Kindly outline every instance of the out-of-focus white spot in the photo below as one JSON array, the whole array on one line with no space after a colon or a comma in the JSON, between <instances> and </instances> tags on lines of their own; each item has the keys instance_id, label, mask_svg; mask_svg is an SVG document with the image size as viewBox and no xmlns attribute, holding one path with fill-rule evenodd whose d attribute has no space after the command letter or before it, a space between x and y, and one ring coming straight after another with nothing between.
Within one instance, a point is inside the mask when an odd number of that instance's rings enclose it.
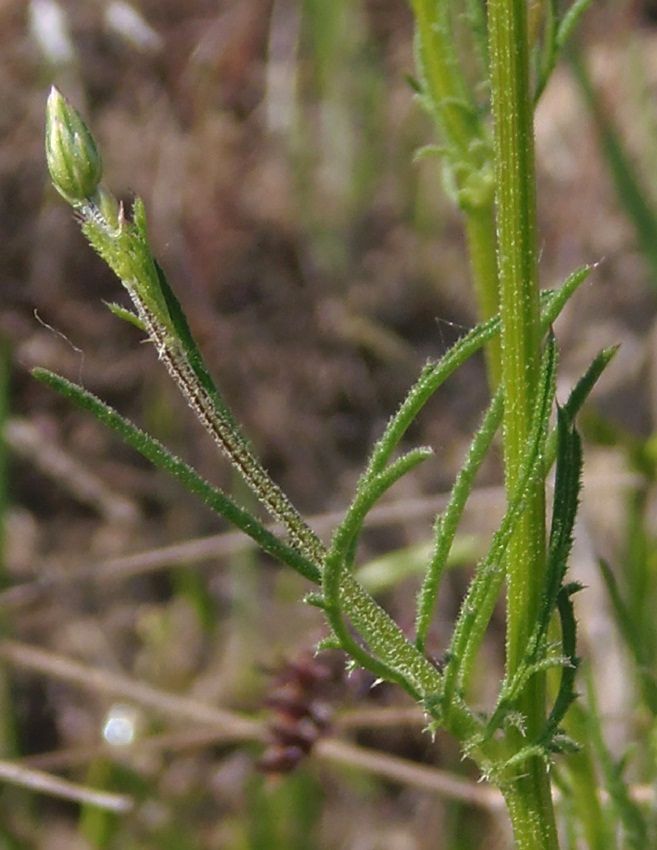
<instances>
[{"instance_id":1,"label":"out-of-focus white spot","mask_svg":"<svg viewBox=\"0 0 657 850\"><path fill-rule=\"evenodd\" d=\"M70 34L67 17L56 0L31 0L29 7L29 25L30 33L39 46L45 58L54 65L62 65L72 62L75 57L75 51Z\"/></svg>"},{"instance_id":2,"label":"out-of-focus white spot","mask_svg":"<svg viewBox=\"0 0 657 850\"><path fill-rule=\"evenodd\" d=\"M106 8L105 13L105 20L108 27L140 50L155 51L162 47L162 38L146 21L138 11L130 4L122 0L112 0Z\"/></svg>"},{"instance_id":3,"label":"out-of-focus white spot","mask_svg":"<svg viewBox=\"0 0 657 850\"><path fill-rule=\"evenodd\" d=\"M134 742L136 736L138 723L138 713L136 709L126 704L114 704L107 713L103 726L103 737L107 743L113 746L122 747L128 746Z\"/></svg>"}]
</instances>

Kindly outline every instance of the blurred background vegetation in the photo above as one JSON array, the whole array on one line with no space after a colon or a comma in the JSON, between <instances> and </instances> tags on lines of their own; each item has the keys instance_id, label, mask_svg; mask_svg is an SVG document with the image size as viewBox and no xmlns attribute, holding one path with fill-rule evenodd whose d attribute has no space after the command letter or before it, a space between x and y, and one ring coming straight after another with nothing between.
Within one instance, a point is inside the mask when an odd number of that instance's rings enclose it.
<instances>
[{"instance_id":1,"label":"blurred background vegetation","mask_svg":"<svg viewBox=\"0 0 657 850\"><path fill-rule=\"evenodd\" d=\"M443 190L437 159L413 160L418 148L433 141L431 125L412 98L412 19L406 3L387 0L5 0L0 6L0 228L0 414L5 438L0 443L0 756L131 797L133 810L120 816L6 786L0 789L0 848L228 850L465 850L509 847L504 816L448 739L422 735L422 717L399 694L343 672L336 657L298 684L322 629L315 611L299 604L304 582L258 555L185 493L28 375L39 364L78 380L158 437L224 488L247 500L136 331L113 318L101 302L121 297L116 280L84 244L68 208L48 185L43 152L43 113L48 86L55 82L83 113L104 151L106 181L122 199L144 196L154 243L216 377L269 468L322 534L348 499L369 446L428 356L435 357L476 320L459 217ZM558 68L540 104L537 125L542 284L553 287L579 264L601 263L557 325L562 352L562 396L601 346L623 343L582 422L587 441L584 505L572 570L589 588L576 598L587 670L592 670L609 750L581 717L581 740L591 740L596 757L587 765L611 794L622 769L638 801L656 776L657 551L653 485L657 471L657 60L657 7L649 0L597 0L577 36L577 59ZM366 536L364 577L407 625L432 524L485 401L484 363L473 360L435 398L411 437L435 448L438 459L398 485ZM279 692L299 687L313 709L332 712L331 732L289 776L264 776L256 767L268 726L282 719ZM430 646L439 659L465 580L503 503L498 463L484 468L457 550ZM494 622L481 681L481 705L495 690L502 659L502 619ZM581 834L563 806L564 834L572 847L610 847L609 838ZM651 826L642 809L632 833L641 847ZM257 719L250 733L230 725L240 712ZM575 764L559 773L562 788L578 781ZM235 713L213 716L212 705Z\"/></svg>"}]
</instances>

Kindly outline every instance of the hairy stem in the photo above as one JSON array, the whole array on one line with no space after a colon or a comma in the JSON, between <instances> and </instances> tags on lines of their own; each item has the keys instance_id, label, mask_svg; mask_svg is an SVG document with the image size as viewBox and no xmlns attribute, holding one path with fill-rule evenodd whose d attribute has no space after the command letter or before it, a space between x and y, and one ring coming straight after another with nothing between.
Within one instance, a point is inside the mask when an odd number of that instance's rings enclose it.
<instances>
[{"instance_id":1,"label":"hairy stem","mask_svg":"<svg viewBox=\"0 0 657 850\"><path fill-rule=\"evenodd\" d=\"M495 241L494 199L489 132L481 117L475 93L467 81L456 50L457 37L450 3L431 0L411 0L417 26L417 59L425 103L434 119L445 148L443 159L459 205L464 215L470 266L480 319L485 321L495 315L498 309L498 286ZM482 68L486 65L483 7L476 2L469 5L467 14ZM486 356L489 381L492 391L498 385L500 377L500 353L498 340L486 345Z\"/></svg>"},{"instance_id":2,"label":"hairy stem","mask_svg":"<svg viewBox=\"0 0 657 850\"><path fill-rule=\"evenodd\" d=\"M526 5L524 0L489 0L489 28L496 178L496 195L501 323L501 371L505 394L503 423L506 486L508 495L515 492L521 472L524 449L529 436L539 368L540 349L539 298L536 241L536 217L532 95L530 84ZM526 509L507 550L507 678L519 667L538 611L539 596L545 565L545 510L543 481L532 482ZM535 757L528 760L517 779L504 789L518 847L522 850L553 850L558 847L548 776L544 762ZM544 674L531 677L519 705L530 741L545 721L545 689ZM524 738L519 731L515 733L517 749L521 749Z\"/></svg>"},{"instance_id":3,"label":"hairy stem","mask_svg":"<svg viewBox=\"0 0 657 850\"><path fill-rule=\"evenodd\" d=\"M494 210L492 202L465 212L465 227L472 278L477 302L479 320L484 321L497 314L499 307L499 289L497 271ZM496 338L487 344L485 351L488 382L492 393L499 384L501 375L501 357L500 340Z\"/></svg>"}]
</instances>

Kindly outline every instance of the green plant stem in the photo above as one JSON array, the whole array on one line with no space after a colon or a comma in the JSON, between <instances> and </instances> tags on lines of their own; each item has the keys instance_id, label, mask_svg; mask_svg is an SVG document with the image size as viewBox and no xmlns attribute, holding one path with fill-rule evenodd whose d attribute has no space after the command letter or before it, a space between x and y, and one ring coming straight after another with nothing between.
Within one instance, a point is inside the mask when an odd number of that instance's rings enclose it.
<instances>
[{"instance_id":1,"label":"green plant stem","mask_svg":"<svg viewBox=\"0 0 657 850\"><path fill-rule=\"evenodd\" d=\"M449 654L451 658L445 675L444 698L449 707L457 689L464 690L472 670L475 655L483 637L494 608L505 573L501 567L515 530L522 520L532 490L531 483L538 477L542 477L544 448L550 407L553 399L555 358L553 347L546 352L545 375L550 378L544 382L543 392L537 402L537 408L533 417L533 431L528 442L526 461L515 485L515 491L509 495L506 512L494 536L488 553L478 566L475 577L471 583L454 628Z\"/></svg>"},{"instance_id":2,"label":"green plant stem","mask_svg":"<svg viewBox=\"0 0 657 850\"><path fill-rule=\"evenodd\" d=\"M485 321L497 314L499 307L499 291L496 252L496 236L494 207L491 198L491 202L465 212L465 227L471 271L478 307L480 321ZM498 337L487 344L485 351L488 380L491 392L499 385L501 374L501 349Z\"/></svg>"},{"instance_id":3,"label":"green plant stem","mask_svg":"<svg viewBox=\"0 0 657 850\"><path fill-rule=\"evenodd\" d=\"M507 493L514 492L530 428L540 352L539 303L537 275L533 139L524 4L518 0L493 0L490 5L491 67L496 154L498 239L501 298L502 373L505 390L504 419L504 449ZM507 663L511 673L520 662L536 611L545 546L543 486L538 483L525 515L510 547L508 571L509 599L507 642Z\"/></svg>"},{"instance_id":4,"label":"green plant stem","mask_svg":"<svg viewBox=\"0 0 657 850\"><path fill-rule=\"evenodd\" d=\"M519 850L534 850L534 848L558 848L553 814L549 821L547 815L552 808L551 796L544 797L544 783L539 773L530 769L531 762L521 768L524 775L522 779L501 788L513 827L514 836ZM536 803L539 799L545 801L537 808Z\"/></svg>"},{"instance_id":5,"label":"green plant stem","mask_svg":"<svg viewBox=\"0 0 657 850\"><path fill-rule=\"evenodd\" d=\"M495 155L501 330L501 371L505 394L503 421L506 489L509 495L516 492L525 448L531 430L533 402L537 384L540 350L539 299L536 241L536 212L532 98L530 84L526 7L524 0L489 0L489 28ZM507 549L507 612L506 675L510 678L521 663L537 614L545 564L545 510L543 481L530 482L526 510ZM519 850L554 850L558 844L547 769L541 758L531 758L523 765L518 778L503 789ZM545 676L537 674L530 679L519 706L525 718L527 739L534 739L545 721ZM522 748L523 737L519 731L515 733L517 749Z\"/></svg>"},{"instance_id":6,"label":"green plant stem","mask_svg":"<svg viewBox=\"0 0 657 850\"><path fill-rule=\"evenodd\" d=\"M432 0L412 0L411 4L415 15L418 35L418 48L419 58L435 118L449 145L467 157L477 123L476 114L470 92L464 78L456 55L454 35L451 24L448 3L437 3Z\"/></svg>"},{"instance_id":7,"label":"green plant stem","mask_svg":"<svg viewBox=\"0 0 657 850\"><path fill-rule=\"evenodd\" d=\"M459 205L464 215L470 265L480 320L485 321L498 312L498 298L493 185L490 163L490 144L488 131L481 119L474 94L466 79L455 48L457 40L449 3L432 0L411 0L417 26L417 56L425 102L437 125L445 149L443 159ZM482 66L486 66L485 27L481 4L474 2L469 5L467 13L472 29L474 44ZM499 341L487 344L486 355L489 383L493 391L498 384L500 377L500 358Z\"/></svg>"}]
</instances>

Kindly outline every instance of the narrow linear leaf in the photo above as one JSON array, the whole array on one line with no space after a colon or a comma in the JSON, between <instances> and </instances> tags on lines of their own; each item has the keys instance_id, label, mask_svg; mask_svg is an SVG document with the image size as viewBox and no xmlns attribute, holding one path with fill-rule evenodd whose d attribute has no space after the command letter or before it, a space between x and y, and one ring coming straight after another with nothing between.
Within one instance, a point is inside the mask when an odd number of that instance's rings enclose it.
<instances>
[{"instance_id":1,"label":"narrow linear leaf","mask_svg":"<svg viewBox=\"0 0 657 850\"><path fill-rule=\"evenodd\" d=\"M549 18L541 64L534 99L535 105L539 101L555 68L559 55L564 49L584 14L592 4L593 0L575 0L562 17L558 21L558 8L555 0L550 0L549 9Z\"/></svg>"},{"instance_id":2,"label":"narrow linear leaf","mask_svg":"<svg viewBox=\"0 0 657 850\"><path fill-rule=\"evenodd\" d=\"M155 260L155 267L161 292L177 336L183 346L190 365L201 384L210 395L217 409L236 431L240 431L237 422L232 412L214 382L191 333L186 317L178 300L168 281L167 277L159 263ZM246 438L240 433L241 439L246 443Z\"/></svg>"},{"instance_id":3,"label":"narrow linear leaf","mask_svg":"<svg viewBox=\"0 0 657 850\"><path fill-rule=\"evenodd\" d=\"M641 634L626 602L623 598L615 576L609 564L601 558L598 562L611 604L615 621L628 650L634 658L642 690L643 697L652 714L657 716L657 682L652 672L654 659L642 639Z\"/></svg>"},{"instance_id":4,"label":"narrow linear leaf","mask_svg":"<svg viewBox=\"0 0 657 850\"><path fill-rule=\"evenodd\" d=\"M395 483L421 463L433 455L433 450L428 447L419 447L411 450L398 458L379 474L359 484L354 501L348 510L343 521L336 534L345 545L345 556L348 549L357 539L363 524L367 515L381 498Z\"/></svg>"},{"instance_id":5,"label":"narrow linear leaf","mask_svg":"<svg viewBox=\"0 0 657 850\"><path fill-rule=\"evenodd\" d=\"M528 491L536 476L544 474L543 450L555 387L556 349L552 337L544 352L539 386L540 390L537 398L532 427L516 487L501 523L493 538L488 554L479 564L462 605L454 630L449 650L450 660L445 673L444 690L445 701L449 704L456 690L465 687L471 673L475 657L489 622L504 579L503 561L505 552L516 525L526 506Z\"/></svg>"},{"instance_id":6,"label":"narrow linear leaf","mask_svg":"<svg viewBox=\"0 0 657 850\"><path fill-rule=\"evenodd\" d=\"M343 520L336 530L322 569L322 590L328 620L335 633L343 643L344 648L362 665L386 678L398 681L408 689L408 683L404 673L366 653L352 636L345 620L345 614L357 626L349 605L349 597L344 595L345 581L353 556L353 549L367 514L384 493L401 477L431 455L431 449L419 448L411 451L399 458L384 471L365 482L357 490L356 495ZM366 641L368 635L362 634ZM368 631L371 637L371 627Z\"/></svg>"},{"instance_id":7,"label":"narrow linear leaf","mask_svg":"<svg viewBox=\"0 0 657 850\"><path fill-rule=\"evenodd\" d=\"M565 47L567 43L585 12L592 4L594 0L575 0L568 9L564 15L559 25L556 39L558 48L561 49Z\"/></svg>"},{"instance_id":8,"label":"narrow linear leaf","mask_svg":"<svg viewBox=\"0 0 657 850\"><path fill-rule=\"evenodd\" d=\"M582 469L582 455L581 442L578 432L570 423L569 418L560 407L557 412L558 418L558 438L556 475L546 576L545 603L548 619L555 604L564 576L573 541L573 532L579 503Z\"/></svg>"},{"instance_id":9,"label":"narrow linear leaf","mask_svg":"<svg viewBox=\"0 0 657 850\"><path fill-rule=\"evenodd\" d=\"M564 406L564 411L572 421L574 419L581 408L600 377L620 348L620 345L614 345L601 350L592 362L587 370L577 383L570 395L567 402Z\"/></svg>"},{"instance_id":10,"label":"narrow linear leaf","mask_svg":"<svg viewBox=\"0 0 657 850\"><path fill-rule=\"evenodd\" d=\"M545 584L536 621L528 641L526 654L515 671L512 679L503 683L496 707L487 726L487 737L491 736L500 725L507 713L514 709L514 704L529 678L549 658L546 640L554 609L558 606L564 623L570 625L562 585L572 544L574 525L579 502L582 462L580 438L570 420L562 409L558 408L558 446L556 479L550 538L545 574ZM574 658L575 645L573 633L571 646L570 636L563 631L562 627L563 657L567 659ZM574 696L566 696L567 686L572 680L564 674L557 701L559 705L569 705ZM574 615L571 623L574 629Z\"/></svg>"},{"instance_id":11,"label":"narrow linear leaf","mask_svg":"<svg viewBox=\"0 0 657 850\"><path fill-rule=\"evenodd\" d=\"M473 440L453 486L448 504L442 514L437 518L435 543L430 562L418 598L416 621L416 645L423 651L433 615L441 581L462 515L473 486L475 477L490 448L492 441L501 421L503 406L503 389L499 387Z\"/></svg>"},{"instance_id":12,"label":"narrow linear leaf","mask_svg":"<svg viewBox=\"0 0 657 850\"><path fill-rule=\"evenodd\" d=\"M602 151L615 186L618 199L635 229L638 244L650 269L649 280L653 287L657 287L657 212L646 193L618 133L609 116L609 110L605 109L600 97L595 88L583 60L573 51L569 51L569 58L577 80L598 131Z\"/></svg>"},{"instance_id":13,"label":"narrow linear leaf","mask_svg":"<svg viewBox=\"0 0 657 850\"><path fill-rule=\"evenodd\" d=\"M616 763L605 742L597 701L590 674L587 681L587 694L588 710L586 716L586 723L591 743L597 757L610 803L623 827L625 841L622 846L631 850L645 850L650 844L646 821L641 810L630 796L627 783L622 774L622 764Z\"/></svg>"},{"instance_id":14,"label":"narrow linear leaf","mask_svg":"<svg viewBox=\"0 0 657 850\"><path fill-rule=\"evenodd\" d=\"M146 330L142 321L133 311L122 306L115 302L104 302L106 306L114 316L132 325L145 333Z\"/></svg>"},{"instance_id":15,"label":"narrow linear leaf","mask_svg":"<svg viewBox=\"0 0 657 850\"><path fill-rule=\"evenodd\" d=\"M503 684L496 708L487 727L487 734L492 734L499 725L507 712L513 709L513 703L527 679L528 672L534 669L547 652L546 641L549 627L555 607L566 604L559 601L572 543L581 486L582 456L580 438L573 424L573 418L604 368L614 354L616 349L609 349L600 353L573 391L566 406L558 409L558 425L548 441L546 472L557 455L557 468L550 537L545 574L545 585L542 593L538 616L527 645L527 651L512 680ZM569 652L564 648L564 656L569 658ZM566 676L563 683L564 689L568 681Z\"/></svg>"},{"instance_id":16,"label":"narrow linear leaf","mask_svg":"<svg viewBox=\"0 0 657 850\"><path fill-rule=\"evenodd\" d=\"M252 538L262 549L315 583L319 582L320 574L319 565L314 564L294 549L281 542L250 513L236 504L220 490L206 481L192 468L174 455L160 443L96 397L81 387L45 369L37 368L32 371L33 376L42 383L46 384L73 402L79 407L93 414L95 418L112 429L129 445L158 467L170 473L190 492L200 497L212 509Z\"/></svg>"},{"instance_id":17,"label":"narrow linear leaf","mask_svg":"<svg viewBox=\"0 0 657 850\"><path fill-rule=\"evenodd\" d=\"M577 415L604 371L618 351L619 345L602 349L598 354L572 390L562 409L564 414L570 421L574 421ZM546 464L551 467L556 457L558 434L558 428L555 428L549 437L546 449Z\"/></svg>"},{"instance_id":18,"label":"narrow linear leaf","mask_svg":"<svg viewBox=\"0 0 657 850\"><path fill-rule=\"evenodd\" d=\"M364 478L374 475L382 470L410 426L415 420L424 406L438 389L453 373L460 366L486 343L499 334L500 326L499 315L478 325L463 337L436 363L427 364L395 415L391 419L382 436L376 444L370 457ZM592 271L593 266L584 266L571 274L560 288L542 294L541 331L546 332L574 293Z\"/></svg>"},{"instance_id":19,"label":"narrow linear leaf","mask_svg":"<svg viewBox=\"0 0 657 850\"><path fill-rule=\"evenodd\" d=\"M576 671L579 664L576 654L576 642L577 626L571 597L583 587L577 583L572 583L562 587L558 593L557 604L561 626L563 654L571 663L562 667L559 689L542 737L542 741L548 749L551 742L558 731L559 725L563 719L568 709L577 697L574 687Z\"/></svg>"},{"instance_id":20,"label":"narrow linear leaf","mask_svg":"<svg viewBox=\"0 0 657 850\"><path fill-rule=\"evenodd\" d=\"M436 523L436 544L418 599L416 621L416 644L422 648L426 639L439 589L442 573L461 517L471 491L478 468L487 454L501 421L502 413L502 398L498 402L496 396L489 408L481 425L472 442L465 461L458 474L452 489L448 505ZM572 391L563 409L564 414L573 420L604 370L618 350L618 345L601 351ZM549 436L546 448L546 472L550 469L556 458L557 434L557 428ZM548 318L544 315L543 324ZM502 395L501 389L497 394Z\"/></svg>"},{"instance_id":21,"label":"narrow linear leaf","mask_svg":"<svg viewBox=\"0 0 657 850\"><path fill-rule=\"evenodd\" d=\"M540 98L555 67L558 55L558 5L556 0L550 0L544 5L546 18L544 30L542 50L538 53L538 67L536 75L537 79L536 89L534 95L534 103L536 104Z\"/></svg>"}]
</instances>

